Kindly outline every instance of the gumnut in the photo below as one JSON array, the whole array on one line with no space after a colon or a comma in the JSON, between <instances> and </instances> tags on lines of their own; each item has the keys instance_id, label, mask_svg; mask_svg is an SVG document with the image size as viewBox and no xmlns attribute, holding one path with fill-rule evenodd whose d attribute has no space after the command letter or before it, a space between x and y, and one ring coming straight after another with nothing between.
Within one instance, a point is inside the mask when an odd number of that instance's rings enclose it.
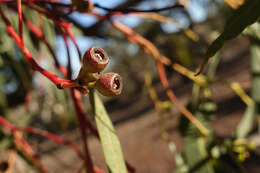
<instances>
[{"instance_id":1,"label":"gumnut","mask_svg":"<svg viewBox=\"0 0 260 173\"><path fill-rule=\"evenodd\" d=\"M86 52L83 57L83 68L87 71L91 73L100 72L104 70L104 69L107 65L109 61L109 58L105 51L103 49L96 47L90 47Z\"/></svg>"},{"instance_id":2,"label":"gumnut","mask_svg":"<svg viewBox=\"0 0 260 173\"><path fill-rule=\"evenodd\" d=\"M107 73L100 74L100 78L96 81L95 86L95 87L102 95L107 96L117 96L121 93L123 86L123 84L121 76L119 74L111 72Z\"/></svg>"}]
</instances>

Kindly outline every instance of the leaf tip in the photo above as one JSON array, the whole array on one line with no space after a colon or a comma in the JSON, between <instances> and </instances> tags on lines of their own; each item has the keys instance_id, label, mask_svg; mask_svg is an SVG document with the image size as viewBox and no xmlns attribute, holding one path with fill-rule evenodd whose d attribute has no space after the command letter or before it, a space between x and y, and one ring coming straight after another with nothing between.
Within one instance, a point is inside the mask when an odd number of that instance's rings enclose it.
<instances>
[{"instance_id":1,"label":"leaf tip","mask_svg":"<svg viewBox=\"0 0 260 173\"><path fill-rule=\"evenodd\" d=\"M206 66L208 61L206 60L204 60L196 70L195 74L193 75L196 76L200 75L203 71L205 67Z\"/></svg>"}]
</instances>

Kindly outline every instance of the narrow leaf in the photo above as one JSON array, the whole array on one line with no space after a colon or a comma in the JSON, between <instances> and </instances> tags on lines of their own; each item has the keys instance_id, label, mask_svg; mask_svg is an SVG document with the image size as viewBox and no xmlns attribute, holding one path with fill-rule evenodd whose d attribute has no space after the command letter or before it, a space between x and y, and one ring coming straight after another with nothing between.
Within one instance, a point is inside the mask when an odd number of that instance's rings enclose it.
<instances>
[{"instance_id":1,"label":"narrow leaf","mask_svg":"<svg viewBox=\"0 0 260 173\"><path fill-rule=\"evenodd\" d=\"M246 30L246 35L249 36L250 40L250 69L252 77L251 78L251 95L253 100L258 104L260 103L260 94L259 90L260 84L260 75L259 77L260 71L260 44L259 46L260 40L260 24L258 23L257 23L253 25Z\"/></svg>"},{"instance_id":2,"label":"narrow leaf","mask_svg":"<svg viewBox=\"0 0 260 173\"><path fill-rule=\"evenodd\" d=\"M248 27L245 33L249 36L251 42L250 53L250 69L252 77L251 78L251 94L253 101L257 104L252 104L252 106L248 106L244 115L238 126L237 130L236 135L239 138L244 138L249 133L252 128L255 115L259 113L257 108L260 101L260 95L259 91L260 81L259 75L258 75L260 71L260 62L259 64L260 57L259 59L260 52L260 48L257 42L255 41L260 39L260 34L259 30L260 28L260 24L255 24L249 27Z\"/></svg>"},{"instance_id":3,"label":"narrow leaf","mask_svg":"<svg viewBox=\"0 0 260 173\"><path fill-rule=\"evenodd\" d=\"M208 59L216 54L219 49L221 49L226 40L230 40L234 38L240 34L246 27L252 24L258 20L260 16L260 1L258 0L247 0L238 10L234 11L233 15L230 17L226 24L222 33L209 47L206 53L206 55L202 64L197 74L201 72L208 61Z\"/></svg>"},{"instance_id":4,"label":"narrow leaf","mask_svg":"<svg viewBox=\"0 0 260 173\"><path fill-rule=\"evenodd\" d=\"M115 129L108 115L104 106L97 93L93 90L92 90L90 94L90 100L93 108L95 119L100 136L101 142L105 157L106 163L111 173L127 173L126 165L125 164L121 147L118 137L117 137Z\"/></svg>"},{"instance_id":5,"label":"narrow leaf","mask_svg":"<svg viewBox=\"0 0 260 173\"><path fill-rule=\"evenodd\" d=\"M238 138L242 138L246 137L246 136L250 131L252 129L253 119L254 121L255 109L255 104L251 104L253 105L248 106L244 115L238 126L236 131L236 135Z\"/></svg>"}]
</instances>

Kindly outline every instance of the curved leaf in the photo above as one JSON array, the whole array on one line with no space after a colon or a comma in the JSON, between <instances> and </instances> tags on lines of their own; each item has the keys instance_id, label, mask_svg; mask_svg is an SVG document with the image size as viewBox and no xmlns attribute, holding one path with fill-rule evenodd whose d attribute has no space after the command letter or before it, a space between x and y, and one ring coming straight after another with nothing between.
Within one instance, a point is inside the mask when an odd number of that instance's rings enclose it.
<instances>
[{"instance_id":1,"label":"curved leaf","mask_svg":"<svg viewBox=\"0 0 260 173\"><path fill-rule=\"evenodd\" d=\"M216 54L219 49L221 49L225 41L230 40L234 38L240 34L246 27L254 23L259 19L260 15L260 1L258 0L247 0L238 10L234 11L233 15L230 17L226 24L222 33L209 47L206 53L206 55L198 73L200 73L201 72L208 61L208 59Z\"/></svg>"}]
</instances>

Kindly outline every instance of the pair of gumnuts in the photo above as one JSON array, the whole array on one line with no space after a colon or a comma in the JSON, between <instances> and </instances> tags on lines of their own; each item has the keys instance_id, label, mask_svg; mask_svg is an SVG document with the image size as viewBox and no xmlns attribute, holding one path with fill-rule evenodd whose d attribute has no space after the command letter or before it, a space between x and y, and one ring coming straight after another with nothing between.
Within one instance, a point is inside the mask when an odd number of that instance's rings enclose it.
<instances>
[{"instance_id":1,"label":"pair of gumnuts","mask_svg":"<svg viewBox=\"0 0 260 173\"><path fill-rule=\"evenodd\" d=\"M105 68L109 62L109 58L106 52L102 49L98 47L90 47L86 52L83 57L82 62L82 66L78 76L76 80L80 86L86 86L97 89L102 95L107 96L116 96L120 94L122 90L123 85L121 76L118 74L113 72L103 73L102 72Z\"/></svg>"}]
</instances>

